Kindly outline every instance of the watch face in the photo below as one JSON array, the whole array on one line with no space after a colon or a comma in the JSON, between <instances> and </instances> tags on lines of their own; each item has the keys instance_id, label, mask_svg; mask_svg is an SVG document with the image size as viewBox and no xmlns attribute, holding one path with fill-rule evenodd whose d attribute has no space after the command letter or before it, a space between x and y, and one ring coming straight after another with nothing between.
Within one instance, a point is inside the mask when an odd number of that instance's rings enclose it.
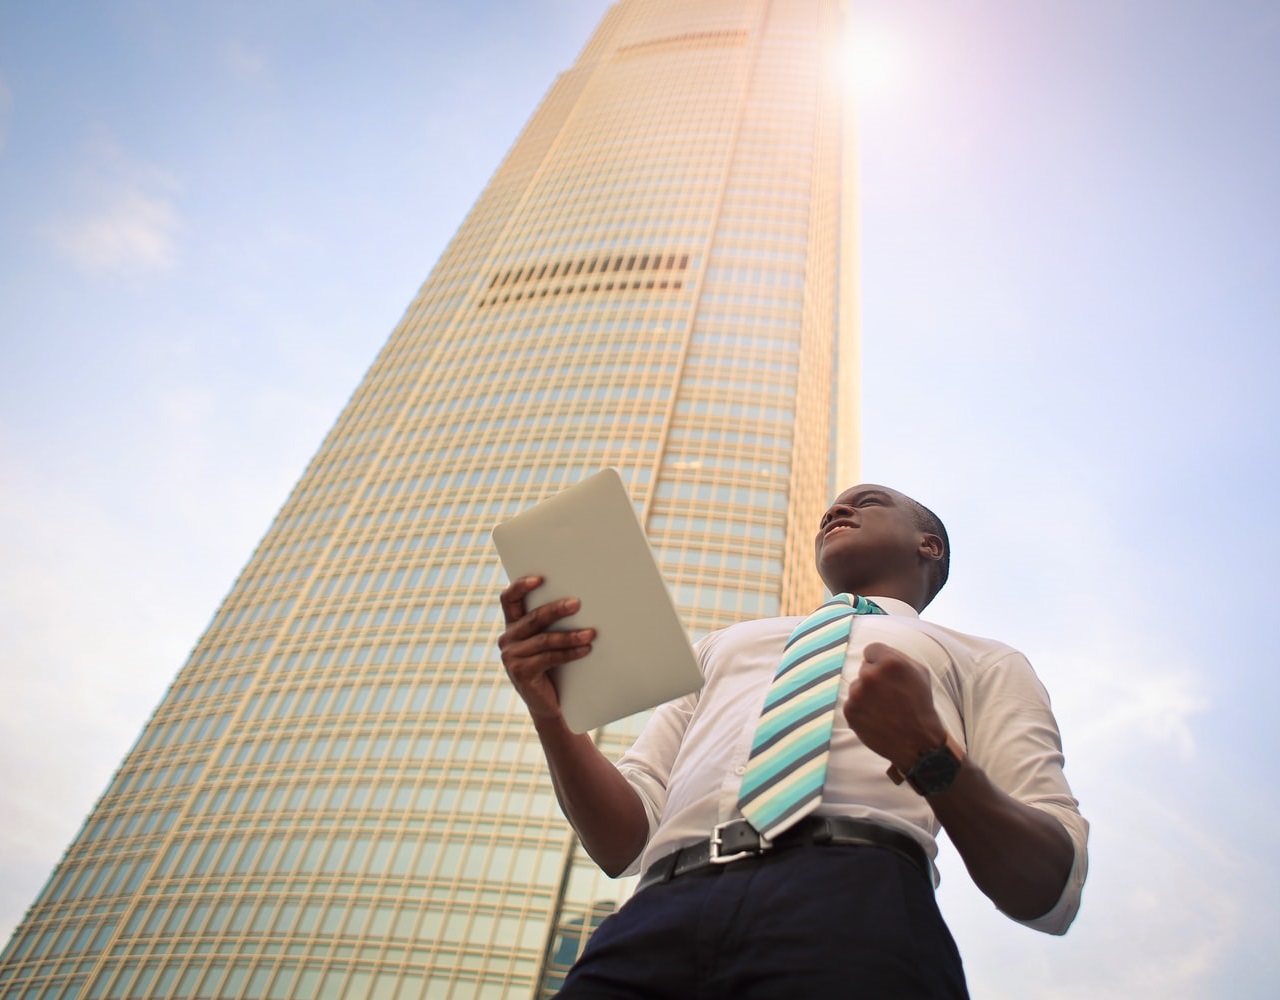
<instances>
[{"instance_id":1,"label":"watch face","mask_svg":"<svg viewBox=\"0 0 1280 1000\"><path fill-rule=\"evenodd\" d=\"M952 784L960 766L959 762L948 747L942 746L929 751L921 755L908 773L907 779L919 794L927 796L943 791Z\"/></svg>"}]
</instances>

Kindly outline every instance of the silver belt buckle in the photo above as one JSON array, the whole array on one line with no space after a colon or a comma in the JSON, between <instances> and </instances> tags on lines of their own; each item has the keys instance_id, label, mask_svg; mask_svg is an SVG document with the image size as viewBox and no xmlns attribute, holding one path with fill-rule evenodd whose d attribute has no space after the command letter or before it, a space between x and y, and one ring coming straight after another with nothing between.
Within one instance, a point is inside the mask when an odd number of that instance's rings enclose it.
<instances>
[{"instance_id":1,"label":"silver belt buckle","mask_svg":"<svg viewBox=\"0 0 1280 1000\"><path fill-rule=\"evenodd\" d=\"M772 848L771 842L756 834L757 842L754 849L741 850L727 854L722 854L721 849L723 842L722 831L727 827L737 823L746 823L743 819L722 822L714 827L710 837L709 846L709 862L713 864L725 864L746 857L756 856Z\"/></svg>"}]
</instances>

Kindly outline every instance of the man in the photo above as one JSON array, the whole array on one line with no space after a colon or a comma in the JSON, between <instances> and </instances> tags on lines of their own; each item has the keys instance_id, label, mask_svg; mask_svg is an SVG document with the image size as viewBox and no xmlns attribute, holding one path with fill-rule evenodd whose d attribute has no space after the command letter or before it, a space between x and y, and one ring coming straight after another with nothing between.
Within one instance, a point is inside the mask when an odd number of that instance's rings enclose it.
<instances>
[{"instance_id":1,"label":"man","mask_svg":"<svg viewBox=\"0 0 1280 1000\"><path fill-rule=\"evenodd\" d=\"M950 545L940 520L916 501L884 486L861 485L842 493L822 517L815 542L817 570L832 593L861 596L844 651L826 773L817 810L768 842L744 819L743 776L749 774L760 709L799 617L744 622L708 635L696 647L706 681L701 692L658 707L633 747L615 766L587 736L567 729L547 670L590 653L593 630L551 631L549 627L580 608L575 598L526 609L526 597L542 582L536 577L517 579L501 595L507 627L499 641L505 668L531 714L563 810L592 858L611 876L642 871L639 891L594 934L561 996L752 997L966 997L959 956L933 899L934 834L944 827L979 888L1008 916L1050 933L1064 933L1075 915L1086 870L1086 826L1063 776L1059 736L1044 690L1022 655L999 643L954 632L917 617L946 581Z\"/></svg>"}]
</instances>

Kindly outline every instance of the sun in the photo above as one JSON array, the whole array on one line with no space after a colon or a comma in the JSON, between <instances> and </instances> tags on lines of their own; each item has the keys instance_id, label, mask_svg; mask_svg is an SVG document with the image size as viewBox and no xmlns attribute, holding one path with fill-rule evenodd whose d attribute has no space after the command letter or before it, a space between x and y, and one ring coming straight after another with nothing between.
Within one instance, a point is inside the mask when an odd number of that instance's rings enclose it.
<instances>
[{"instance_id":1,"label":"sun","mask_svg":"<svg viewBox=\"0 0 1280 1000\"><path fill-rule=\"evenodd\" d=\"M855 29L848 31L841 55L841 74L845 87L852 93L860 97L871 97L894 90L902 76L903 60L901 48L893 37L880 32Z\"/></svg>"}]
</instances>

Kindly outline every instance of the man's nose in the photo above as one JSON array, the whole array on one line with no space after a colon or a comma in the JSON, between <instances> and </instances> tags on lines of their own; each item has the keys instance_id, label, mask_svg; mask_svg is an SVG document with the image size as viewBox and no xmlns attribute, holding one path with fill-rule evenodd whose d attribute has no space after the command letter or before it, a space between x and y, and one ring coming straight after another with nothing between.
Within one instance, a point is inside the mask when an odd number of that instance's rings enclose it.
<instances>
[{"instance_id":1,"label":"man's nose","mask_svg":"<svg viewBox=\"0 0 1280 1000\"><path fill-rule=\"evenodd\" d=\"M836 504L831 506L823 520L824 525L838 518L842 518L851 516L854 510L850 505Z\"/></svg>"}]
</instances>

